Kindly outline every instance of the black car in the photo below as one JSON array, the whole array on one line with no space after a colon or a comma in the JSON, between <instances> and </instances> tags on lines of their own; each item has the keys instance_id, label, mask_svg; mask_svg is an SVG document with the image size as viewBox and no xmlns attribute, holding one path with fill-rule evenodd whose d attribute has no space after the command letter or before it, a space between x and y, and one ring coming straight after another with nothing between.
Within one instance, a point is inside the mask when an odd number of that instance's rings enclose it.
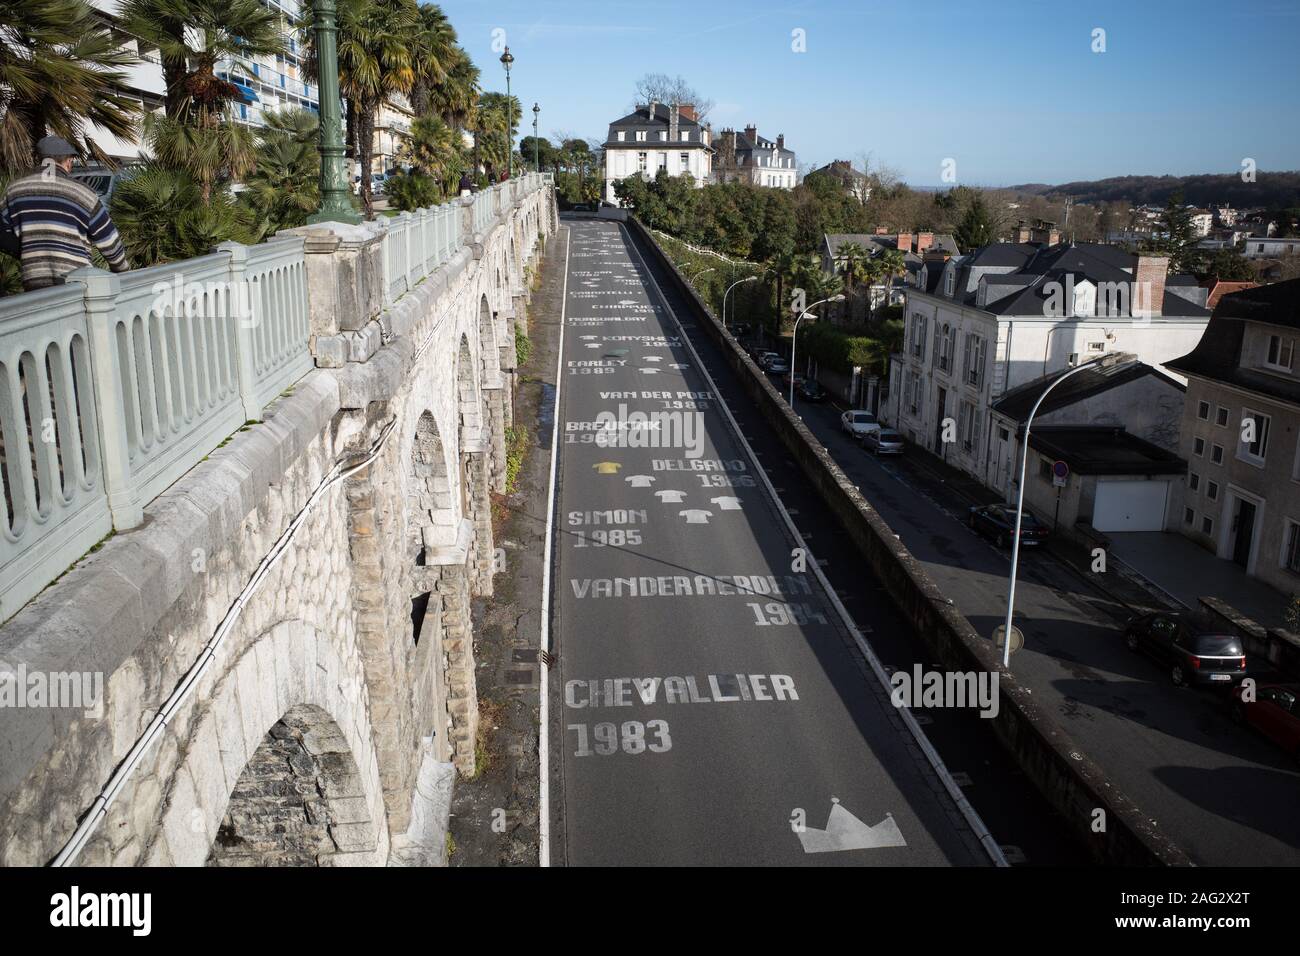
<instances>
[{"instance_id":1,"label":"black car","mask_svg":"<svg viewBox=\"0 0 1300 956\"><path fill-rule=\"evenodd\" d=\"M797 385L795 390L797 395L807 402L818 403L826 400L827 396L826 392L816 380L806 379Z\"/></svg>"},{"instance_id":2,"label":"black car","mask_svg":"<svg viewBox=\"0 0 1300 956\"><path fill-rule=\"evenodd\" d=\"M1014 506L1002 504L971 507L968 519L969 526L980 535L994 541L998 547L1009 547L1013 537L1016 521L1016 510ZM1036 546L1045 541L1049 534L1048 529L1029 512L1025 511L1021 524L1021 546Z\"/></svg>"},{"instance_id":3,"label":"black car","mask_svg":"<svg viewBox=\"0 0 1300 956\"><path fill-rule=\"evenodd\" d=\"M1247 674L1245 652L1240 638L1215 626L1199 616L1174 612L1154 612L1130 619L1123 634L1129 650L1145 652L1167 666L1173 683L1178 687L1189 684L1230 687L1240 682Z\"/></svg>"}]
</instances>

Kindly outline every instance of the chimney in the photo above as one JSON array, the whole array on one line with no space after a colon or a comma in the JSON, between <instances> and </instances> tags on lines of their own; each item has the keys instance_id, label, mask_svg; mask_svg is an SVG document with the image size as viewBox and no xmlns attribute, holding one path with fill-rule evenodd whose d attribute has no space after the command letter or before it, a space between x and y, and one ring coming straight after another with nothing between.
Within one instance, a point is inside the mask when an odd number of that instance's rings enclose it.
<instances>
[{"instance_id":1,"label":"chimney","mask_svg":"<svg viewBox=\"0 0 1300 956\"><path fill-rule=\"evenodd\" d=\"M647 106L648 117L653 121L656 117L658 103L652 99Z\"/></svg>"},{"instance_id":2,"label":"chimney","mask_svg":"<svg viewBox=\"0 0 1300 956\"><path fill-rule=\"evenodd\" d=\"M756 144L757 134L757 128L753 125L748 125L744 131L746 136L750 141L752 143Z\"/></svg>"},{"instance_id":3,"label":"chimney","mask_svg":"<svg viewBox=\"0 0 1300 956\"><path fill-rule=\"evenodd\" d=\"M925 253L933 244L934 236L934 232L923 232L916 235L916 247L915 251L919 254Z\"/></svg>"},{"instance_id":4,"label":"chimney","mask_svg":"<svg viewBox=\"0 0 1300 956\"><path fill-rule=\"evenodd\" d=\"M911 251L912 243L912 234L908 232L906 233L899 233L896 240L896 246L898 250L905 253Z\"/></svg>"},{"instance_id":5,"label":"chimney","mask_svg":"<svg viewBox=\"0 0 1300 956\"><path fill-rule=\"evenodd\" d=\"M778 134L777 140L776 141L778 149L785 149L785 140L783 132L782 134Z\"/></svg>"},{"instance_id":6,"label":"chimney","mask_svg":"<svg viewBox=\"0 0 1300 956\"><path fill-rule=\"evenodd\" d=\"M670 107L669 134L668 138L670 142L677 142L679 139L679 106L674 102Z\"/></svg>"},{"instance_id":7,"label":"chimney","mask_svg":"<svg viewBox=\"0 0 1300 956\"><path fill-rule=\"evenodd\" d=\"M1150 317L1162 314L1169 260L1167 256L1139 254L1134 274L1133 291L1130 306L1130 313L1136 317Z\"/></svg>"},{"instance_id":8,"label":"chimney","mask_svg":"<svg viewBox=\"0 0 1300 956\"><path fill-rule=\"evenodd\" d=\"M687 103L679 104L680 114L689 121L694 122L698 122L698 117L693 104Z\"/></svg>"}]
</instances>

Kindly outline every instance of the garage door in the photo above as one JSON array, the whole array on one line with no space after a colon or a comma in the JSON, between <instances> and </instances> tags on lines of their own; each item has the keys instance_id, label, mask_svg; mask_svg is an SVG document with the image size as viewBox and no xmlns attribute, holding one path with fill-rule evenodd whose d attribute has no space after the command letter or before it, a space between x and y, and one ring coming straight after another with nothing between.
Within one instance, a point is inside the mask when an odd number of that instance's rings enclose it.
<instances>
[{"instance_id":1,"label":"garage door","mask_svg":"<svg viewBox=\"0 0 1300 956\"><path fill-rule=\"evenodd\" d=\"M1169 481L1098 481L1092 526L1101 532L1164 531L1166 507L1169 485Z\"/></svg>"}]
</instances>

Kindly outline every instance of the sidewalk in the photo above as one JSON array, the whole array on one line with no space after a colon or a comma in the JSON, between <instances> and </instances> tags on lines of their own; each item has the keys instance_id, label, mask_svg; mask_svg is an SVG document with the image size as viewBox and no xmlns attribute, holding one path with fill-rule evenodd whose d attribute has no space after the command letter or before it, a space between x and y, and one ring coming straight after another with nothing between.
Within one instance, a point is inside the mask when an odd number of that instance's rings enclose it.
<instances>
[{"instance_id":1,"label":"sidewalk","mask_svg":"<svg viewBox=\"0 0 1300 956\"><path fill-rule=\"evenodd\" d=\"M1218 558L1179 534L1167 532L1110 533L1112 553L1132 569L1192 609L1198 608L1201 595L1217 597L1265 627L1282 627L1286 596L1247 574L1235 563Z\"/></svg>"}]
</instances>

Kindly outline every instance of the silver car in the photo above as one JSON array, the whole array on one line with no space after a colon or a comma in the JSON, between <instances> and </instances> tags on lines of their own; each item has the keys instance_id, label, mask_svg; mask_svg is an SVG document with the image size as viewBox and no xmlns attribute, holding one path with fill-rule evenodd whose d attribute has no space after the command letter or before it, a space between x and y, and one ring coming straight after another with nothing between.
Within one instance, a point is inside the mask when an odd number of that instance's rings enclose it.
<instances>
[{"instance_id":1,"label":"silver car","mask_svg":"<svg viewBox=\"0 0 1300 956\"><path fill-rule=\"evenodd\" d=\"M842 431L856 439L860 439L872 431L879 431L880 425L875 415L866 411L850 409L840 416L840 426Z\"/></svg>"},{"instance_id":2,"label":"silver car","mask_svg":"<svg viewBox=\"0 0 1300 956\"><path fill-rule=\"evenodd\" d=\"M865 449L873 452L877 455L902 455L905 446L903 438L897 431L887 428L882 428L863 434L862 441Z\"/></svg>"}]
</instances>

